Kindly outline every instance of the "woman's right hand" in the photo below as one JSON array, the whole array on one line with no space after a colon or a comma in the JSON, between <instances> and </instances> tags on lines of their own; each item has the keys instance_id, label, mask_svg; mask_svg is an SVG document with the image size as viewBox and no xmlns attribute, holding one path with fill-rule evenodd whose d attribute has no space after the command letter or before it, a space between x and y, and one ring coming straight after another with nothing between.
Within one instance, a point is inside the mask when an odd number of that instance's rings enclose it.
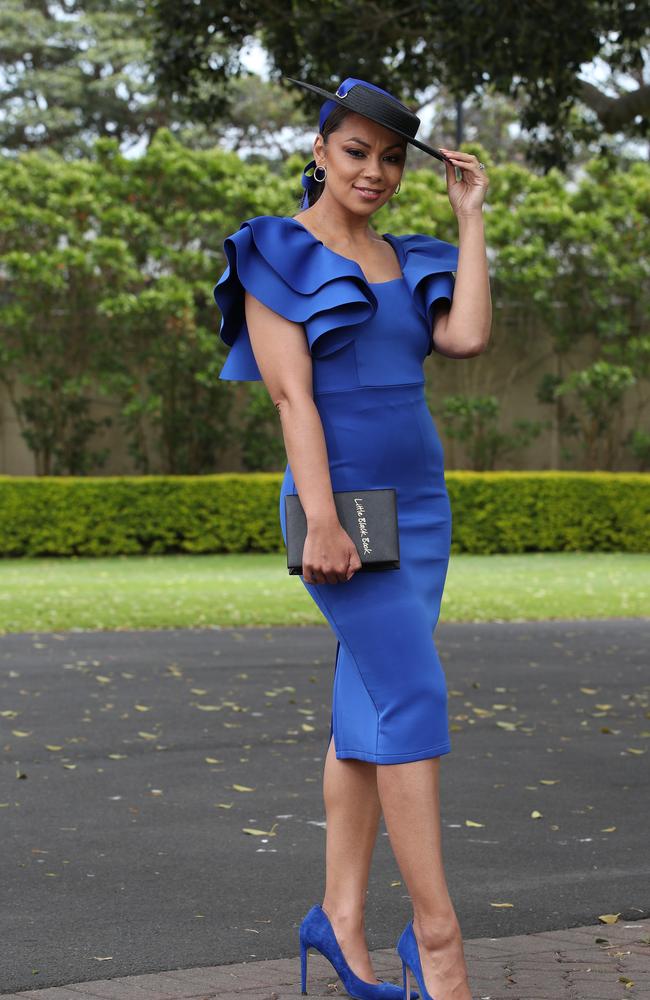
<instances>
[{"instance_id":1,"label":"woman's right hand","mask_svg":"<svg viewBox=\"0 0 650 1000\"><path fill-rule=\"evenodd\" d=\"M302 565L302 574L306 583L328 583L347 582L361 567L362 563L354 543L337 519L332 522L309 525L303 550Z\"/></svg>"}]
</instances>

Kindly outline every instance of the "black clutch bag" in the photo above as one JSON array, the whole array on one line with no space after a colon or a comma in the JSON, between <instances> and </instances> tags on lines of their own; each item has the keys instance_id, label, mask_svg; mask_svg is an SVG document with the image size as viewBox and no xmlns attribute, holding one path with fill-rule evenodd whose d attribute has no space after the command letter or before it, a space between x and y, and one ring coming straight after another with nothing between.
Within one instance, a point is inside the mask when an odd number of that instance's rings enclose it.
<instances>
[{"instance_id":1,"label":"black clutch bag","mask_svg":"<svg viewBox=\"0 0 650 1000\"><path fill-rule=\"evenodd\" d=\"M396 490L392 488L332 492L339 521L354 542L362 564L358 572L400 569ZM307 531L307 521L298 494L286 494L285 499L287 550L287 565L289 574L302 575L302 557Z\"/></svg>"}]
</instances>

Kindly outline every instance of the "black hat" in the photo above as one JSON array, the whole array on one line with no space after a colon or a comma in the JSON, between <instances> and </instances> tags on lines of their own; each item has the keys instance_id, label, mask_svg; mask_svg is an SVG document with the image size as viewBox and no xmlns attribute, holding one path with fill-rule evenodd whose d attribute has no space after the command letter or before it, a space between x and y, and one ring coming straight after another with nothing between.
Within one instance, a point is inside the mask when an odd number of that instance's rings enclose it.
<instances>
[{"instance_id":1,"label":"black hat","mask_svg":"<svg viewBox=\"0 0 650 1000\"><path fill-rule=\"evenodd\" d=\"M336 104L343 106L374 121L403 136L412 144L444 162L453 162L445 154L415 138L421 120L395 97L386 91L366 81L354 78L346 78L333 94L319 87L288 77L283 78L327 99L321 108L320 123L321 131L325 120Z\"/></svg>"}]
</instances>

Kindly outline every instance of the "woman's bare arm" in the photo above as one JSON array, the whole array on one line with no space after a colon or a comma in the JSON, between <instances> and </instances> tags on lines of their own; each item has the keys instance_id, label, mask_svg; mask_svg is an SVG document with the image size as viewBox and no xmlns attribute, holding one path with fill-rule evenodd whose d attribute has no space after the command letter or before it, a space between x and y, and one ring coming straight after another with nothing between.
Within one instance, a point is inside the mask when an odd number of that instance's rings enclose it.
<instances>
[{"instance_id":1,"label":"woman's bare arm","mask_svg":"<svg viewBox=\"0 0 650 1000\"><path fill-rule=\"evenodd\" d=\"M264 383L279 414L288 461L307 520L308 534L303 559L304 578L313 577L309 582L337 582L349 579L361 564L356 547L340 524L334 502L325 437L321 420L313 398L312 383L312 362L303 327L286 319L267 307L247 291L245 297L245 314L252 350Z\"/></svg>"},{"instance_id":2,"label":"woman's bare arm","mask_svg":"<svg viewBox=\"0 0 650 1000\"><path fill-rule=\"evenodd\" d=\"M459 217L459 256L451 308L447 302L438 302L433 327L433 344L437 352L451 358L466 358L475 356L485 351L490 338L492 309L483 220L481 213L477 212L470 217Z\"/></svg>"}]
</instances>

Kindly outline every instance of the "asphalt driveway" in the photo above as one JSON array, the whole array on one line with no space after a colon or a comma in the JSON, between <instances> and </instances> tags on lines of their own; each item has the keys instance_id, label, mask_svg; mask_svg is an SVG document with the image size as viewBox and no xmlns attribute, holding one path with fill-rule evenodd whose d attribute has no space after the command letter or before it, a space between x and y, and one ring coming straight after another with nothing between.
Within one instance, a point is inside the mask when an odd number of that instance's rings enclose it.
<instances>
[{"instance_id":1,"label":"asphalt driveway","mask_svg":"<svg viewBox=\"0 0 650 1000\"><path fill-rule=\"evenodd\" d=\"M0 993L173 969L296 956L298 923L310 905L322 899L324 834L321 776L328 731L335 640L327 627L8 634L0 638L1 828ZM650 620L440 624L435 635L449 687L453 751L442 760L442 813L447 876L465 938L499 937L592 924L603 913L634 921L650 914L650 859L646 841L650 818ZM410 915L409 901L382 825L373 865L367 913L370 948L391 948Z\"/></svg>"}]
</instances>

